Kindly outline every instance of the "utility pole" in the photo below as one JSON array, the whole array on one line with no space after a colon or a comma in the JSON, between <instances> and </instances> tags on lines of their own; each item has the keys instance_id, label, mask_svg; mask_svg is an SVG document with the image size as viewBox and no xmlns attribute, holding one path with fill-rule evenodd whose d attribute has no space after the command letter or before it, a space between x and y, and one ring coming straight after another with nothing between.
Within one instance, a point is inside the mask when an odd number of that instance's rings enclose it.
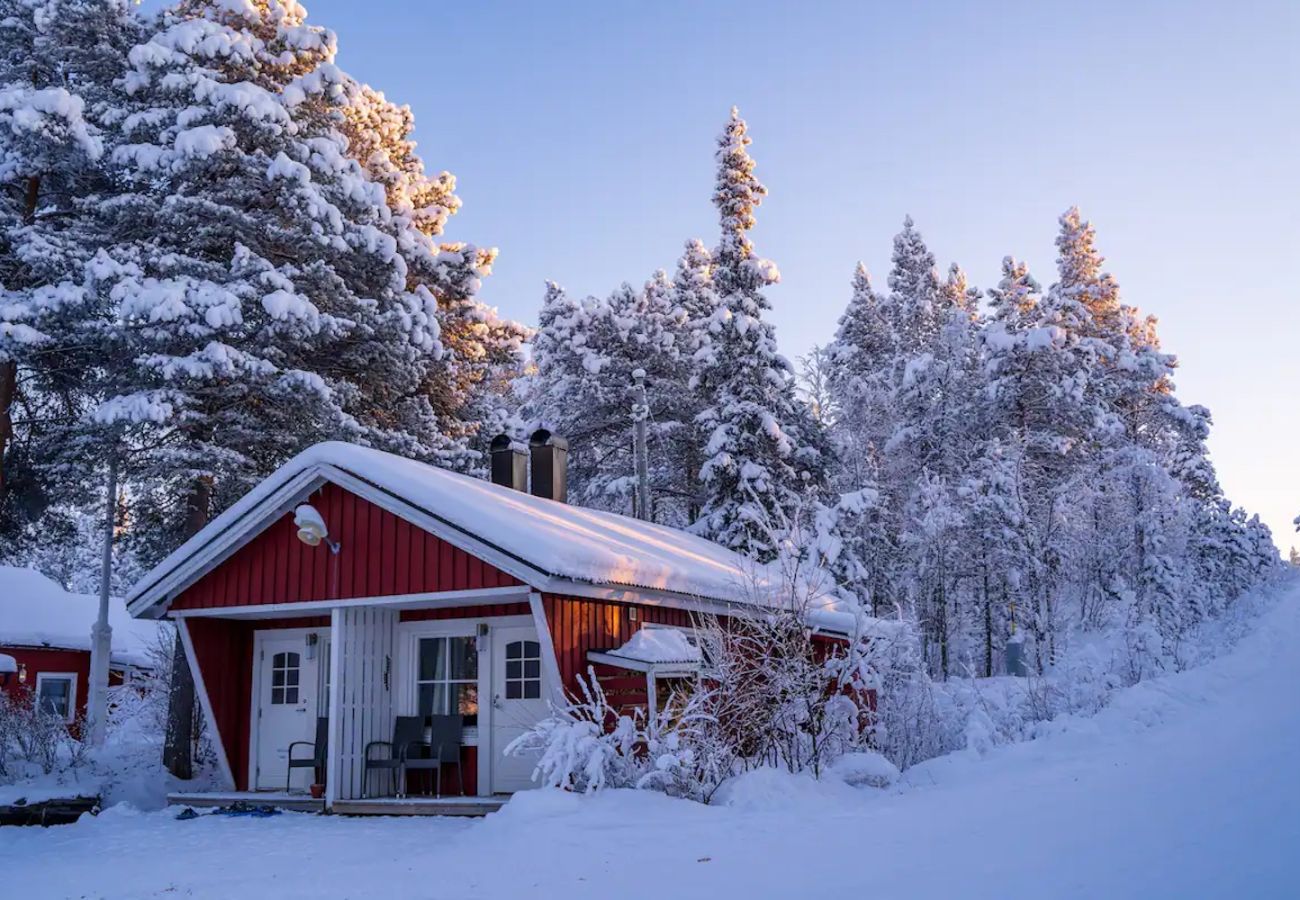
<instances>
[{"instance_id":1,"label":"utility pole","mask_svg":"<svg viewBox=\"0 0 1300 900\"><path fill-rule=\"evenodd\" d=\"M647 423L649 408L644 385L646 374L643 369L637 368L632 374L634 393L632 412L634 427L634 452L637 477L637 498L636 509L637 517L643 520L650 520L650 496L648 472Z\"/></svg>"},{"instance_id":2,"label":"utility pole","mask_svg":"<svg viewBox=\"0 0 1300 900\"><path fill-rule=\"evenodd\" d=\"M91 746L100 746L105 739L112 629L108 621L108 613L111 583L113 546L116 521L118 454L115 446L110 452L106 496L105 530L103 535L98 617L91 631L91 653L88 703L89 733Z\"/></svg>"}]
</instances>

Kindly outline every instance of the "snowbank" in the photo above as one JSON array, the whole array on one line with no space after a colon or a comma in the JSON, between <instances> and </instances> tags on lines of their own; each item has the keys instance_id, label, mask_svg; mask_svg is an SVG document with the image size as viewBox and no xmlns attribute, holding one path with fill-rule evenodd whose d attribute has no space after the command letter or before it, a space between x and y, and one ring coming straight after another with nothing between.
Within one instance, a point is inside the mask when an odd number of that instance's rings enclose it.
<instances>
[{"instance_id":1,"label":"snowbank","mask_svg":"<svg viewBox=\"0 0 1300 900\"><path fill-rule=\"evenodd\" d=\"M1293 698L1300 675L1300 593L1299 589L1266 609L1233 650L1204 666L1118 690L1107 708L1093 718L1064 717L1037 740L995 747L983 755L962 752L915 767L891 790L860 790L768 770L737 781L730 806L706 806L648 791L610 790L590 797L549 790L528 791L485 819L321 817L289 813L258 820L209 815L178 822L173 811L144 813L123 805L65 827L9 829L0 841L0 870L30 898L81 896L128 898L145 896L322 898L390 895L483 898L539 896L641 900L838 896L1007 898L1183 897L1293 897L1299 884L1300 782L1292 773L1300 748L1300 706Z\"/></svg>"},{"instance_id":2,"label":"snowbank","mask_svg":"<svg viewBox=\"0 0 1300 900\"><path fill-rule=\"evenodd\" d=\"M71 594L39 572L28 568L0 566L0 646L28 646L90 651L90 632L98 614L98 596ZM133 619L127 612L124 600L110 597L109 622L112 629L112 660L117 663L144 666L149 664L149 649L156 644L159 625L155 622Z\"/></svg>"},{"instance_id":3,"label":"snowbank","mask_svg":"<svg viewBox=\"0 0 1300 900\"><path fill-rule=\"evenodd\" d=\"M17 784L0 785L0 807L18 804L29 805L57 799L90 798L100 796L102 788L102 780L94 776L86 776L79 780L69 781L50 775L35 779L30 779Z\"/></svg>"}]
</instances>

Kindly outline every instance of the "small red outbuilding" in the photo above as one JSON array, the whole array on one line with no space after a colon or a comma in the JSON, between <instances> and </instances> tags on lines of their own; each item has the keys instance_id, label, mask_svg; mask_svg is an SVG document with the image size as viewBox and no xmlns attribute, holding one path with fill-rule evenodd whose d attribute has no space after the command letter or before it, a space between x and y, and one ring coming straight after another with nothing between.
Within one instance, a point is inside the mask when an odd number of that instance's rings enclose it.
<instances>
[{"instance_id":1,"label":"small red outbuilding","mask_svg":"<svg viewBox=\"0 0 1300 900\"><path fill-rule=\"evenodd\" d=\"M69 592L39 572L28 568L0 566L0 690L17 700L30 694L48 709L63 716L70 724L85 714L90 662L90 632L98 613L99 597ZM122 599L111 598L109 623L113 631L110 659L110 684L118 684L150 666L150 645L157 640L158 625L129 617Z\"/></svg>"}]
</instances>

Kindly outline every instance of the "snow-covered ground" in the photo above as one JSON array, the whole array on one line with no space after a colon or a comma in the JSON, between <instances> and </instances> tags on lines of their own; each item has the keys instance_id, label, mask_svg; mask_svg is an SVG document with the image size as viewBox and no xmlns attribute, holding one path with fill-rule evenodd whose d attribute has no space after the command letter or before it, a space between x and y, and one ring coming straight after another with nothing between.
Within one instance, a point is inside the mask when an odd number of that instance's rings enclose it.
<instances>
[{"instance_id":1,"label":"snow-covered ground","mask_svg":"<svg viewBox=\"0 0 1300 900\"><path fill-rule=\"evenodd\" d=\"M209 817L177 822L173 812L141 813L122 805L71 826L0 831L0 868L6 884L25 898L66 897L431 897L691 898L841 896L954 897L1300 897L1300 590L1292 590L1230 653L1203 667L1127 689L1096 717L1055 722L1051 734L1031 742L947 757L912 768L899 786L887 791L801 781L764 772L737 785L727 806L705 807L647 792L618 791L591 798L547 792L520 795L501 812L482 820L323 818L291 814L259 819Z\"/></svg>"}]
</instances>

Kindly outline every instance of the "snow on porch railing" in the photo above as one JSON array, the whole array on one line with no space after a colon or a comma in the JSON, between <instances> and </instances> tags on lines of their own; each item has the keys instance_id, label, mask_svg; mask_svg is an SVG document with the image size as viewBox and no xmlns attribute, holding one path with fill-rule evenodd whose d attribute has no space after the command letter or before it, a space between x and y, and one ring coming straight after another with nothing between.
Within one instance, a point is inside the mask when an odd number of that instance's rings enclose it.
<instances>
[{"instance_id":1,"label":"snow on porch railing","mask_svg":"<svg viewBox=\"0 0 1300 900\"><path fill-rule=\"evenodd\" d=\"M391 740L395 709L395 668L396 629L400 614L394 609L359 607L334 610L332 617L330 727L329 768L327 795L330 801L362 798L364 790L364 767L365 747L370 741Z\"/></svg>"}]
</instances>

